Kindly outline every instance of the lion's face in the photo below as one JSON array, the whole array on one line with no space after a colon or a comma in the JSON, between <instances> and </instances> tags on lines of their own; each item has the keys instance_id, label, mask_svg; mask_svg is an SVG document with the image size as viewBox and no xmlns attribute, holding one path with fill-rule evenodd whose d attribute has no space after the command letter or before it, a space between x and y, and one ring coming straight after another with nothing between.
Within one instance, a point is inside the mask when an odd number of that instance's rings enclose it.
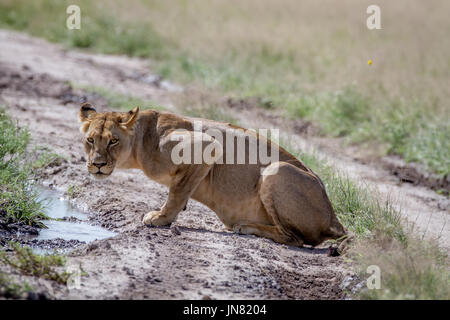
<instances>
[{"instance_id":1,"label":"lion's face","mask_svg":"<svg viewBox=\"0 0 450 320\"><path fill-rule=\"evenodd\" d=\"M83 139L84 146L87 156L87 169L95 178L103 178L109 176L113 171L122 154L127 153L127 142L128 138L125 134L121 133L116 124L110 121L101 119L94 119L90 125Z\"/></svg>"},{"instance_id":2,"label":"lion's face","mask_svg":"<svg viewBox=\"0 0 450 320\"><path fill-rule=\"evenodd\" d=\"M100 179L108 177L116 167L120 167L125 165L131 154L133 133L133 125L136 119L139 110L138 108L126 113L119 113L113 112L97 113L93 107L89 104L83 104L80 110L79 117L83 123L81 129L84 134L83 143L87 157L87 169L94 177Z\"/></svg>"}]
</instances>

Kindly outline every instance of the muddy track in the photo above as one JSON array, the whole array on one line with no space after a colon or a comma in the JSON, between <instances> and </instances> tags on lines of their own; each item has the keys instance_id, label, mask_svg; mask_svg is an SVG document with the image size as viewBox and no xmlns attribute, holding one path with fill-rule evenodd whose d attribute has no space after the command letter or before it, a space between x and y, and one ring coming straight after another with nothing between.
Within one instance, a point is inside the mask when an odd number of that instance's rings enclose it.
<instances>
[{"instance_id":1,"label":"muddy track","mask_svg":"<svg viewBox=\"0 0 450 320\"><path fill-rule=\"evenodd\" d=\"M34 143L48 146L68 159L60 165L48 168L41 174L44 185L64 191L70 186L76 186L73 203L90 213L90 221L120 233L116 237L80 246L68 257L68 265L81 265L87 275L82 277L79 289L67 290L62 286L41 284L52 298L144 298L161 299L183 298L312 299L341 299L345 295L340 285L350 268L341 258L327 257L325 248L294 248L274 243L267 239L229 233L209 209L191 199L172 228L147 228L140 224L143 213L160 208L167 196L167 189L148 179L139 170L118 171L107 181L92 180L87 173L78 129L77 114L80 102L90 100L102 110L107 110L107 103L100 97L72 89L66 82L108 88L121 93L143 97L176 111L180 95L158 81L146 81L146 75L152 75L145 60L114 56L95 55L74 51L67 51L58 46L14 32L0 30L0 98L8 107L8 112L22 124L30 128ZM428 237L441 237L440 242L443 247L450 247L448 217L449 200L426 188L403 183L380 165L355 161L350 149L339 148L336 141L312 135L308 124L300 121L280 125L281 118L257 109L248 104L238 107L226 99L222 99L224 108L236 113L243 124L254 127L281 127L294 136L299 145L306 150L315 147L334 164L360 181L366 181L379 189L382 196L393 195L399 199L407 218L423 225L421 231Z\"/></svg>"},{"instance_id":2,"label":"muddy track","mask_svg":"<svg viewBox=\"0 0 450 320\"><path fill-rule=\"evenodd\" d=\"M28 126L35 144L46 145L67 159L59 165L50 167L41 172L41 180L44 185L64 191L70 186L76 186L73 203L89 213L91 222L120 233L115 237L80 246L71 253L67 262L67 266L80 266L87 274L81 278L80 287L69 290L62 286L40 280L32 283L52 298L172 299L176 298L279 299L341 299L345 295L340 286L349 269L340 258L326 256L326 248L294 248L277 244L268 239L239 235L226 231L213 212L192 199L171 228L149 228L141 225L142 214L160 208L167 196L167 189L150 180L137 170L118 171L107 181L92 180L87 174L77 118L79 103L89 99L102 109L108 108L100 97L72 89L66 82L104 87L152 100L171 108L170 88L156 82L150 84L141 80L141 75L149 73L145 61L65 51L57 46L13 32L0 31L0 98L2 103L8 106L8 112L23 126Z\"/></svg>"}]
</instances>

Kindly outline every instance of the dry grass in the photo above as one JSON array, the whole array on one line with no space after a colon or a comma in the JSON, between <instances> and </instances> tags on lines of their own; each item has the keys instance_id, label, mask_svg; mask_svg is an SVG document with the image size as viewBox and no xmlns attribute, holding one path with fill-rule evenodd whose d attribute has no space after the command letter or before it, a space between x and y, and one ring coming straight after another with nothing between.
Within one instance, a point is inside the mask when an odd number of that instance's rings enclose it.
<instances>
[{"instance_id":1,"label":"dry grass","mask_svg":"<svg viewBox=\"0 0 450 320\"><path fill-rule=\"evenodd\" d=\"M366 7L374 1L338 1L332 0L306 1L286 0L278 1L264 0L242 1L208 1L208 5L199 0L174 2L147 0L150 10L141 10L141 16L151 22L157 32L178 45L182 49L203 60L222 60L227 56L241 56L231 59L238 63L252 56L258 56L265 50L275 58L279 54L281 59L288 55L290 62L277 79L285 79L286 85L293 79L300 90L335 90L356 82L366 93L374 94L387 91L392 97L401 96L450 97L450 89L448 85L450 61L448 57L450 39L447 34L450 23L448 16L450 5L449 1L376 1L382 11L382 30L371 31L366 28ZM373 65L368 67L367 60L372 59ZM270 68L270 65L261 65L260 68Z\"/></svg>"},{"instance_id":2,"label":"dry grass","mask_svg":"<svg viewBox=\"0 0 450 320\"><path fill-rule=\"evenodd\" d=\"M46 13L59 23L59 35L67 35L65 28L65 8L69 3L79 4L82 10L84 29L89 29L94 20L112 20L103 26L113 28L104 32L116 33L123 29L130 28L133 23L145 30L148 37L155 37L151 32L155 31L166 42L192 57L207 63L224 64L229 68L238 68L241 72L242 62L260 70L276 67L279 74L276 78L292 89L307 90L332 91L357 83L365 94L395 97L413 97L439 100L443 105L450 95L450 88L447 84L450 73L450 40L448 36L450 3L446 0L424 1L417 0L377 1L382 11L382 30L369 31L366 27L366 7L374 1L358 0L286 0L212 1L190 0L166 1L162 0L98 1L75 0L71 1L37 0L33 6L25 0L30 13L21 8L22 1L0 0L2 7L20 9L16 14L7 15L0 20L14 20L16 28L31 28L30 32L58 40L56 31L52 31L52 19L38 19ZM266 59L266 64L255 66L252 57L262 63L261 56ZM138 39L143 47L146 43L145 39ZM372 59L373 65L368 67L367 60ZM98 37L93 41L102 42L102 38ZM114 34L119 42L120 34Z\"/></svg>"},{"instance_id":3,"label":"dry grass","mask_svg":"<svg viewBox=\"0 0 450 320\"><path fill-rule=\"evenodd\" d=\"M359 240L349 253L358 263L359 274L364 280L368 275L366 271L368 266L375 265L380 267L381 285L379 289L368 289L365 285L358 295L363 299L377 299L416 300L433 299L450 300L450 276L448 256L439 249L438 244L430 241L422 241L410 236L405 244L379 235L372 239Z\"/></svg>"}]
</instances>

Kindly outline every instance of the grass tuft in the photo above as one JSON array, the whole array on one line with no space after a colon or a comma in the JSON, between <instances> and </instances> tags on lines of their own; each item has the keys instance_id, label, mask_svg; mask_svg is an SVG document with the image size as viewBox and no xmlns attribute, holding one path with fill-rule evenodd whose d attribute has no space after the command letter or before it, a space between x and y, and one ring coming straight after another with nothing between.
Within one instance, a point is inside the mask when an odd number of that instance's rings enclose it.
<instances>
[{"instance_id":1,"label":"grass tuft","mask_svg":"<svg viewBox=\"0 0 450 320\"><path fill-rule=\"evenodd\" d=\"M31 286L27 283L26 282L22 283L17 283L12 280L8 275L1 271L0 272L0 297L16 299L19 299L23 297L24 293L26 293L32 291L32 290Z\"/></svg>"},{"instance_id":2,"label":"grass tuft","mask_svg":"<svg viewBox=\"0 0 450 320\"><path fill-rule=\"evenodd\" d=\"M27 149L29 141L29 134L27 130L19 127L7 116L3 110L0 110L0 215L4 216L7 221L16 222L18 221L30 225L40 225L39 220L46 218L43 212L43 206L37 198L38 196L33 187L34 186L32 168L32 164L28 162Z\"/></svg>"},{"instance_id":3,"label":"grass tuft","mask_svg":"<svg viewBox=\"0 0 450 320\"><path fill-rule=\"evenodd\" d=\"M32 168L34 171L48 167L59 166L65 161L65 158L58 154L50 150L48 147L44 146L37 146L39 147L35 147L32 153L34 154L36 158L32 163Z\"/></svg>"},{"instance_id":4,"label":"grass tuft","mask_svg":"<svg viewBox=\"0 0 450 320\"><path fill-rule=\"evenodd\" d=\"M55 281L62 284L66 284L71 274L67 272L58 270L58 267L64 266L66 261L64 256L58 255L42 255L34 254L30 247L21 247L19 244L10 242L10 245L14 251L12 255L5 252L0 252L0 261L5 264L10 266L19 271L25 275L41 277L42 278Z\"/></svg>"}]
</instances>

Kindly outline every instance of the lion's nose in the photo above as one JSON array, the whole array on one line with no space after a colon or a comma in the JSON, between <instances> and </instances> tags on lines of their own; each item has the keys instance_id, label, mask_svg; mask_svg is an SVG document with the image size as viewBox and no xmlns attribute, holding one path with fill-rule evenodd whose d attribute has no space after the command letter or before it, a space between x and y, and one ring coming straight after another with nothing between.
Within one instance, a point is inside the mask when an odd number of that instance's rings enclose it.
<instances>
[{"instance_id":1,"label":"lion's nose","mask_svg":"<svg viewBox=\"0 0 450 320\"><path fill-rule=\"evenodd\" d=\"M99 169L107 164L106 162L97 162L92 164L97 167Z\"/></svg>"}]
</instances>

